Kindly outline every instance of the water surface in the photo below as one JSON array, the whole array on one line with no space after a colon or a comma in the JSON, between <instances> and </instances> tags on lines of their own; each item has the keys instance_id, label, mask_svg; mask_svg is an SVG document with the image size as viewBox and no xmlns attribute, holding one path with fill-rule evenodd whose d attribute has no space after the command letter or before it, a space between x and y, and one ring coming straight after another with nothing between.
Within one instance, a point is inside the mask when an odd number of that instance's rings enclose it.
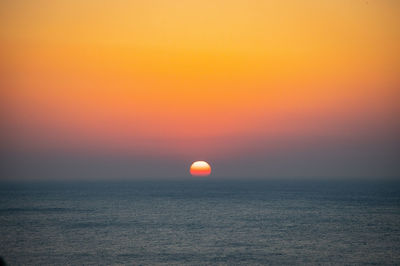
<instances>
[{"instance_id":1,"label":"water surface","mask_svg":"<svg viewBox=\"0 0 400 266\"><path fill-rule=\"evenodd\" d=\"M356 181L226 181L195 180L191 181L159 181L52 183L1 183L0 188L0 254L9 265L57 265L138 264L142 265L173 264L198 265L217 264L236 265L287 264L400 264L400 182Z\"/></svg>"}]
</instances>

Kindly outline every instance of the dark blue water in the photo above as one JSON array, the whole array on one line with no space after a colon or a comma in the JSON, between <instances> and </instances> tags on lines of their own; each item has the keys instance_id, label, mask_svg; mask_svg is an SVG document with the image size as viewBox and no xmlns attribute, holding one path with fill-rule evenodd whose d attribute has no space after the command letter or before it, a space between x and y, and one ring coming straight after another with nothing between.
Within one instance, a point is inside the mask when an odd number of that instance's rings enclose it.
<instances>
[{"instance_id":1,"label":"dark blue water","mask_svg":"<svg viewBox=\"0 0 400 266\"><path fill-rule=\"evenodd\" d=\"M197 180L182 182L175 181L151 182L121 182L6 184L0 184L0 254L9 265L53 265L136 264L147 265L170 264L199 265L218 264L234 265L287 264L400 264L400 182L292 181L253 181L249 182Z\"/></svg>"}]
</instances>

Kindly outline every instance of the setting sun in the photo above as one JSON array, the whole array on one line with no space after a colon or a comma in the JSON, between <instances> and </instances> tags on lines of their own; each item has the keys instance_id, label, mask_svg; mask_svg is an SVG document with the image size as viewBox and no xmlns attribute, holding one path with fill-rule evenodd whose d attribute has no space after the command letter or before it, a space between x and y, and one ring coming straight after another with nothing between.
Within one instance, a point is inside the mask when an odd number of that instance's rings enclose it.
<instances>
[{"instance_id":1,"label":"setting sun","mask_svg":"<svg viewBox=\"0 0 400 266\"><path fill-rule=\"evenodd\" d=\"M207 162L203 161L197 161L193 163L190 168L190 172L192 176L209 176L211 172L211 168L209 164Z\"/></svg>"}]
</instances>

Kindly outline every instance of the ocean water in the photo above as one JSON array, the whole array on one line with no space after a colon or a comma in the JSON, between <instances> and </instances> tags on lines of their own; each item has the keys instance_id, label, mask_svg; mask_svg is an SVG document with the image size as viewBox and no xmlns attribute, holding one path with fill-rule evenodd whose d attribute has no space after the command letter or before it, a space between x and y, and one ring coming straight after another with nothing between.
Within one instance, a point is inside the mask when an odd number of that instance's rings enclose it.
<instances>
[{"instance_id":1,"label":"ocean water","mask_svg":"<svg viewBox=\"0 0 400 266\"><path fill-rule=\"evenodd\" d=\"M216 181L207 179L187 181L158 181L54 183L0 183L0 256L10 265L112 265L117 264L140 265L234 265L367 264L400 265L400 182L351 181Z\"/></svg>"}]
</instances>

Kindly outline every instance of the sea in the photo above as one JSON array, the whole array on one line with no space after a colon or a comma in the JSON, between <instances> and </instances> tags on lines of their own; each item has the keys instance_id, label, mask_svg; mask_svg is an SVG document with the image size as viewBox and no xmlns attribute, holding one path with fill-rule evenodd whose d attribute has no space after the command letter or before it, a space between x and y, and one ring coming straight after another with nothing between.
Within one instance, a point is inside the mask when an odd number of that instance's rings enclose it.
<instances>
[{"instance_id":1,"label":"sea","mask_svg":"<svg viewBox=\"0 0 400 266\"><path fill-rule=\"evenodd\" d=\"M209 178L179 181L134 181L0 182L0 256L7 265L400 265L400 181L342 180L331 181L313 180L276 180L262 181L214 180Z\"/></svg>"}]
</instances>

